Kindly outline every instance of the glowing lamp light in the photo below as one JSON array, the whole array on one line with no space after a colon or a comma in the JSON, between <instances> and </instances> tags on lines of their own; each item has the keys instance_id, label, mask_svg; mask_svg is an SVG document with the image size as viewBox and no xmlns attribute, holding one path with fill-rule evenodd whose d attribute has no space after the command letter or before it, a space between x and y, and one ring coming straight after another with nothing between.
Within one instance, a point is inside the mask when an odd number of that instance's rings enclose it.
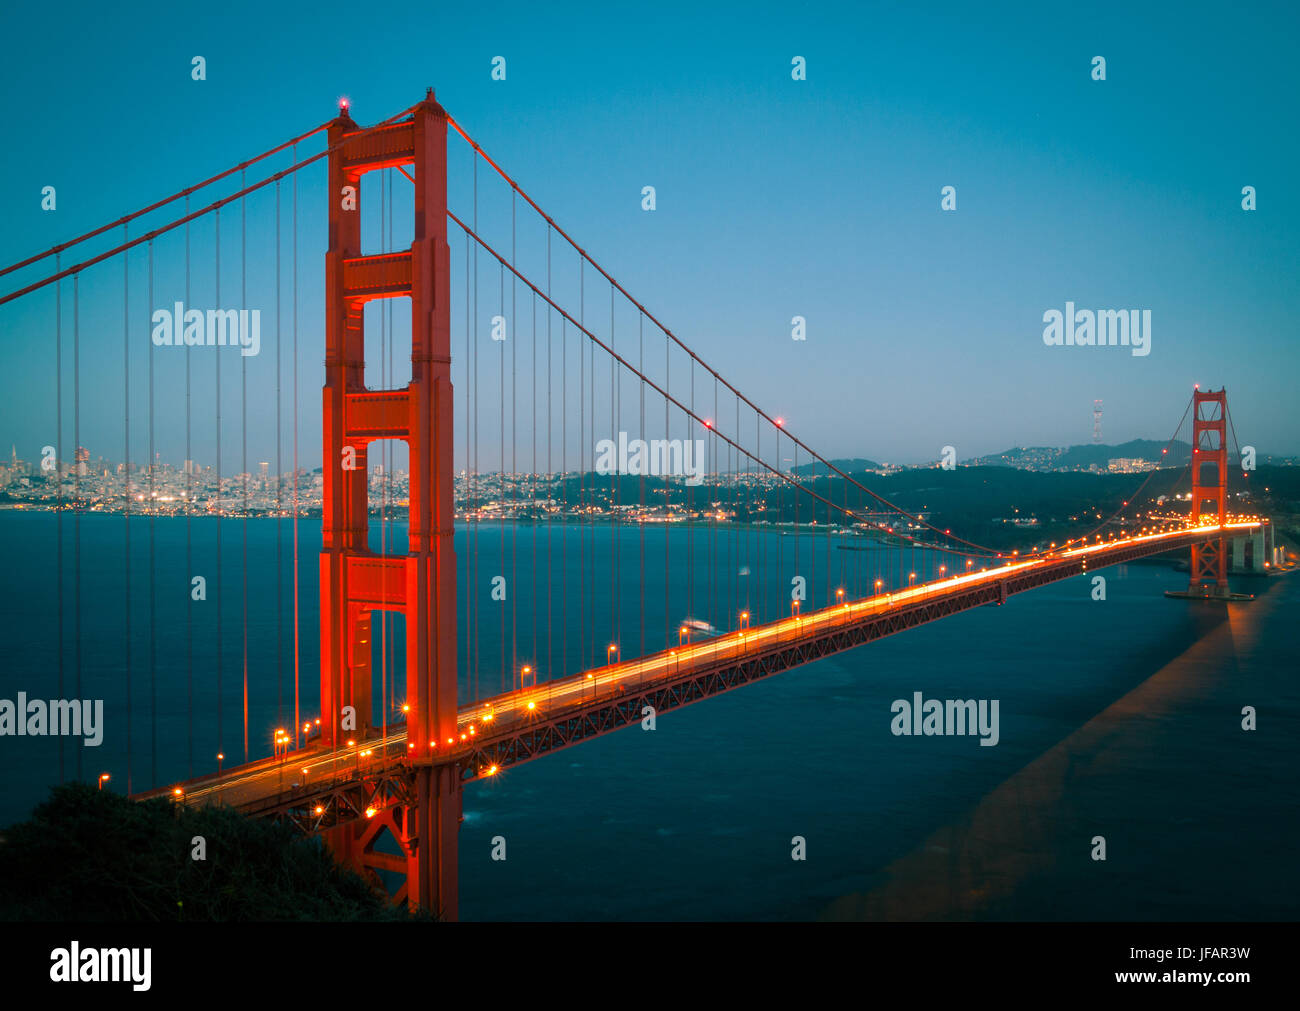
<instances>
[{"instance_id":1,"label":"glowing lamp light","mask_svg":"<svg viewBox=\"0 0 1300 1011\"><path fill-rule=\"evenodd\" d=\"M486 770L486 774L490 776L495 775L498 771L498 765L493 764Z\"/></svg>"},{"instance_id":2,"label":"glowing lamp light","mask_svg":"<svg viewBox=\"0 0 1300 1011\"><path fill-rule=\"evenodd\" d=\"M374 807L368 807L365 812L366 818L373 818L377 812Z\"/></svg>"},{"instance_id":3,"label":"glowing lamp light","mask_svg":"<svg viewBox=\"0 0 1300 1011\"><path fill-rule=\"evenodd\" d=\"M536 703L532 701L527 703L527 709L532 710L536 708Z\"/></svg>"}]
</instances>

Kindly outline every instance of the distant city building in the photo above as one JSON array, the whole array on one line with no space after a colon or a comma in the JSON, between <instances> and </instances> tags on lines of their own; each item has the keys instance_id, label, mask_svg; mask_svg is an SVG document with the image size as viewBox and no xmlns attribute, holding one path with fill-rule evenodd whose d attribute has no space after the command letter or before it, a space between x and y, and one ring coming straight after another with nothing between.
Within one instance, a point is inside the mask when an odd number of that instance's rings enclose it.
<instances>
[{"instance_id":1,"label":"distant city building","mask_svg":"<svg viewBox=\"0 0 1300 1011\"><path fill-rule=\"evenodd\" d=\"M1156 469L1157 463L1138 458L1114 458L1108 460L1107 469L1109 473L1131 473L1144 472Z\"/></svg>"}]
</instances>

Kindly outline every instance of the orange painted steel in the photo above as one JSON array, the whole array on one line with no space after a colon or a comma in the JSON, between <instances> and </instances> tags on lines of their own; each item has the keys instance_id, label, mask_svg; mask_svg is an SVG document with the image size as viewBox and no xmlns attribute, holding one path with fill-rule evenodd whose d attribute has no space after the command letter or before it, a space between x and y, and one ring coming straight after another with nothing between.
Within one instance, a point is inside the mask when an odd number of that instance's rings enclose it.
<instances>
[{"instance_id":1,"label":"orange painted steel","mask_svg":"<svg viewBox=\"0 0 1300 1011\"><path fill-rule=\"evenodd\" d=\"M1226 440L1226 390L1201 392L1198 388L1193 395L1193 428L1191 472L1191 519L1195 522L1200 516L1205 502L1214 502L1216 522L1222 528L1226 522L1227 459ZM1206 584L1212 583L1214 596L1228 596L1227 561L1227 538L1221 529L1218 534L1192 544L1188 592L1204 592ZM1214 483L1207 483L1203 470L1211 463L1215 469Z\"/></svg>"},{"instance_id":2,"label":"orange painted steel","mask_svg":"<svg viewBox=\"0 0 1300 1011\"><path fill-rule=\"evenodd\" d=\"M450 373L450 288L446 209L446 115L430 93L407 120L370 129L359 128L344 111L329 127L329 245L326 257L326 379L323 391L323 547L320 558L322 747L334 750L371 737L378 728L371 692L371 614L381 609L403 612L406 621L407 750L426 755L432 742L455 735L457 721L452 429L453 394ZM457 835L461 812L460 778L454 766L423 766L417 770L412 790L359 822L328 828L326 836L339 859L374 872L404 872L406 880L396 894L410 905L454 920L457 906ZM380 556L368 548L367 450L378 439L402 439L410 453L409 550L405 556ZM415 167L415 229L410 250L361 255L361 181L364 173L404 165ZM364 304L374 298L410 297L412 326L411 381L404 390L370 390L365 387ZM387 855L374 847L385 829L394 837L404 856Z\"/></svg>"}]
</instances>

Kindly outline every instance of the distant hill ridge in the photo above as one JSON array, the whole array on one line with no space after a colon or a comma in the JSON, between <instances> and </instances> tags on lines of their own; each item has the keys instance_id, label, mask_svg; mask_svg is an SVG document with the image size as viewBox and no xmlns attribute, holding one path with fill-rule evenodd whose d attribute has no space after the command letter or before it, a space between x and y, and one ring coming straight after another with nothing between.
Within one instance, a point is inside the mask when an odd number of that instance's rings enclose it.
<instances>
[{"instance_id":1,"label":"distant hill ridge","mask_svg":"<svg viewBox=\"0 0 1300 1011\"><path fill-rule=\"evenodd\" d=\"M1171 465L1187 464L1191 454L1190 443L1178 441L1170 445L1168 454L1162 454L1165 443L1147 439L1135 439L1118 445L1098 444L1073 445L1067 448L1053 447L1016 447L994 454L974 458L964 462L977 465L1023 465L1032 461L1037 465L1047 464L1060 468L1087 468L1094 465L1104 468L1111 459L1137 459Z\"/></svg>"},{"instance_id":2,"label":"distant hill ridge","mask_svg":"<svg viewBox=\"0 0 1300 1011\"><path fill-rule=\"evenodd\" d=\"M829 462L840 471L844 473L855 473L871 470L879 470L883 465L870 459L853 458L851 459L834 459ZM820 461L816 461L806 464L801 464L793 469L793 473L799 475L807 475L822 476L832 473L828 466Z\"/></svg>"},{"instance_id":3,"label":"distant hill ridge","mask_svg":"<svg viewBox=\"0 0 1300 1011\"><path fill-rule=\"evenodd\" d=\"M959 461L965 466L995 466L1033 469L1086 470L1094 466L1104 471L1110 461L1117 459L1149 461L1164 466L1185 466L1191 457L1191 443L1178 441L1169 445L1169 453L1163 454L1166 443L1148 439L1136 439L1120 444L1084 444L1067 447L1013 447L999 453L980 456ZM831 465L848 474L898 470L898 466L863 458L831 459ZM826 476L831 472L827 465L818 460L793 468L792 473L803 476ZM1259 454L1258 461L1285 465L1295 465L1296 458ZM1234 448L1229 446L1228 459L1234 462L1238 459ZM926 467L935 465L931 462L919 466Z\"/></svg>"}]
</instances>

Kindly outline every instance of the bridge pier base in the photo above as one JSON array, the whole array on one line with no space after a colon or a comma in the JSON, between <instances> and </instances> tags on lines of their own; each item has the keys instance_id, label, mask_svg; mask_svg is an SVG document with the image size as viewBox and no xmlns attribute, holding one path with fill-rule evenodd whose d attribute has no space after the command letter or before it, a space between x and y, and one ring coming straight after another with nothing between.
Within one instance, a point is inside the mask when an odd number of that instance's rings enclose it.
<instances>
[{"instance_id":1,"label":"bridge pier base","mask_svg":"<svg viewBox=\"0 0 1300 1011\"><path fill-rule=\"evenodd\" d=\"M425 767L416 768L416 807L412 810L417 825L412 850L408 857L407 894L409 906L433 913L442 921L455 921L458 917L458 836L462 813L462 794L456 766Z\"/></svg>"},{"instance_id":2,"label":"bridge pier base","mask_svg":"<svg viewBox=\"0 0 1300 1011\"><path fill-rule=\"evenodd\" d=\"M455 765L425 766L408 769L409 777L395 795L372 781L363 781L362 795L371 797L370 802L353 800L353 807L358 813L366 802L374 806L361 815L319 831L334 861L360 874L375 888L383 891L394 903L435 915L441 921L455 921L458 917L458 834L463 815L460 769ZM389 849L383 848L387 834Z\"/></svg>"}]
</instances>

